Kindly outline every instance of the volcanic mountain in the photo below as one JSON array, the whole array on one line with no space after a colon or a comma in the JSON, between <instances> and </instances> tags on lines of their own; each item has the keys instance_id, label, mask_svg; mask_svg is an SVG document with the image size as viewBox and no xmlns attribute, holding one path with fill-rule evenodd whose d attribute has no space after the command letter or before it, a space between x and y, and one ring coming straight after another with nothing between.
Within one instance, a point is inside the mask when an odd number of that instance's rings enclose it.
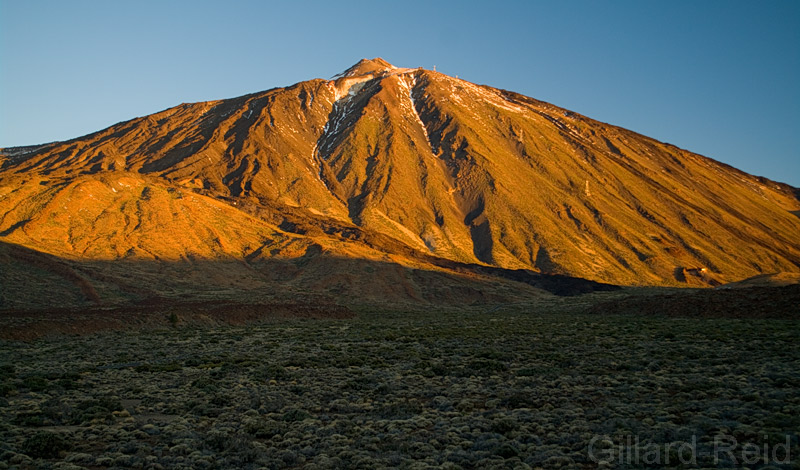
<instances>
[{"instance_id":1,"label":"volcanic mountain","mask_svg":"<svg viewBox=\"0 0 800 470\"><path fill-rule=\"evenodd\" d=\"M194 296L203 291L263 291L434 301L469 301L477 297L523 292L520 282L553 291L554 278L580 290L572 277L623 285L715 285L764 273L800 271L800 192L797 188L745 173L722 163L517 93L476 84L422 68L398 68L381 59L363 60L330 80L316 79L231 99L181 105L65 142L4 149L0 155L0 237L7 304L16 292L30 292L31 281L62 283L64 299L124 300L153 296ZM536 288L524 295L541 295Z\"/></svg>"}]
</instances>

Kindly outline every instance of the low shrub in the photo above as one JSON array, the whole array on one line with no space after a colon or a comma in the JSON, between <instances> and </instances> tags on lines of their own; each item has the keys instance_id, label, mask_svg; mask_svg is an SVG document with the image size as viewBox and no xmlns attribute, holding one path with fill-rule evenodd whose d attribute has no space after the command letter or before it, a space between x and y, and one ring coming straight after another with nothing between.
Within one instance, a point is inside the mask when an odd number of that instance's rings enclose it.
<instances>
[{"instance_id":1,"label":"low shrub","mask_svg":"<svg viewBox=\"0 0 800 470\"><path fill-rule=\"evenodd\" d=\"M49 432L38 432L24 441L21 446L21 452L26 455L33 458L43 458L47 459L59 457L60 452L68 450L69 446L64 438L57 434Z\"/></svg>"}]
</instances>

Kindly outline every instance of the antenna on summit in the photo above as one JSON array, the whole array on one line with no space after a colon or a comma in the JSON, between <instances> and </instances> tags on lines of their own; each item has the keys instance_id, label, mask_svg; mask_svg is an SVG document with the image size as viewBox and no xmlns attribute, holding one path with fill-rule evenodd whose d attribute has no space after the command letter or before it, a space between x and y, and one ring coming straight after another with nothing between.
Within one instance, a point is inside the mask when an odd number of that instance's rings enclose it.
<instances>
[{"instance_id":1,"label":"antenna on summit","mask_svg":"<svg viewBox=\"0 0 800 470\"><path fill-rule=\"evenodd\" d=\"M435 73L436 69L436 65L433 66L433 70Z\"/></svg>"}]
</instances>

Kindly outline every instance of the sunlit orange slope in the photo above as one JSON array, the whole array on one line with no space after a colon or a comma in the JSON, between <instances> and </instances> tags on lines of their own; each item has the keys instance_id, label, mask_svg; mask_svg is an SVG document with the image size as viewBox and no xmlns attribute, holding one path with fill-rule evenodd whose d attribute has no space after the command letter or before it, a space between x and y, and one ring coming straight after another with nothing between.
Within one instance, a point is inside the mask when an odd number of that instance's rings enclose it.
<instances>
[{"instance_id":1,"label":"sunlit orange slope","mask_svg":"<svg viewBox=\"0 0 800 470\"><path fill-rule=\"evenodd\" d=\"M300 259L312 245L339 259L368 259L426 265L428 258L575 276L617 284L672 285L705 285L733 281L762 273L800 270L800 203L797 188L747 174L715 161L635 133L515 93L479 85L428 70L396 68L379 58L360 62L330 81L317 79L228 100L186 104L125 122L84 137L35 147L4 149L0 162L0 240L72 260Z\"/></svg>"}]
</instances>

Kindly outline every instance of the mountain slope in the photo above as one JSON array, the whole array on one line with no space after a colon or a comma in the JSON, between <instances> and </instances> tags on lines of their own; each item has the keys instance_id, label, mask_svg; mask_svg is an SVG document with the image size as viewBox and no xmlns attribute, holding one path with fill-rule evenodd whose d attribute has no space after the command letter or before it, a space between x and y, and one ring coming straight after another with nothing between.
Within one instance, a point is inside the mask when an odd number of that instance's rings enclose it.
<instances>
[{"instance_id":1,"label":"mountain slope","mask_svg":"<svg viewBox=\"0 0 800 470\"><path fill-rule=\"evenodd\" d=\"M299 256L292 244L319 244L315 234L328 236L326 248L356 258L403 252L404 259L430 259L568 275L619 284L674 285L711 285L769 272L800 271L800 207L797 188L749 175L719 162L515 93L474 84L428 70L395 68L381 59L363 60L330 81L317 79L232 99L184 105L122 123L78 139L29 148L5 149L0 158L0 239L71 259L168 259L228 257L242 260L265 244L275 248L260 249L261 256ZM103 212L75 195L82 191L104 198ZM137 182L121 196L108 193L127 177ZM347 241L347 234L358 233L360 238Z\"/></svg>"}]
</instances>

